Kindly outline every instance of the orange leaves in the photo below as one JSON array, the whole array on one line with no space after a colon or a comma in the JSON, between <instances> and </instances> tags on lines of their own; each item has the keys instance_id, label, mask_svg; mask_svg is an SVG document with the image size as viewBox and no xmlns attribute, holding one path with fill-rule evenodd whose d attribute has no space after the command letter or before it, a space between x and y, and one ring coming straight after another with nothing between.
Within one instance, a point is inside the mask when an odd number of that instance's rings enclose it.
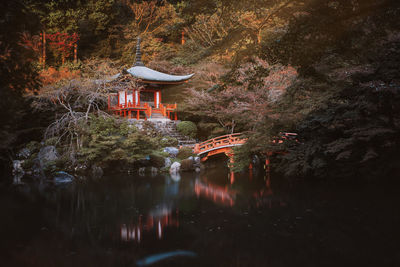
<instances>
[{"instance_id":1,"label":"orange leaves","mask_svg":"<svg viewBox=\"0 0 400 267\"><path fill-rule=\"evenodd\" d=\"M40 76L41 79L44 86L45 85L52 84L65 79L69 79L68 80L77 78L81 75L79 70L72 71L67 68L61 68L58 70L52 67L50 67L46 70L41 71Z\"/></svg>"}]
</instances>

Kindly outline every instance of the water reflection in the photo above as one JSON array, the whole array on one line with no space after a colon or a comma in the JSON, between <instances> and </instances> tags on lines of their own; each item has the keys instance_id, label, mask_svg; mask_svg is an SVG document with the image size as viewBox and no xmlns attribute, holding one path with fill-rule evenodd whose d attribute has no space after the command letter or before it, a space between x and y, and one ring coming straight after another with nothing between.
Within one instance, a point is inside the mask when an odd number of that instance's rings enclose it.
<instances>
[{"instance_id":1,"label":"water reflection","mask_svg":"<svg viewBox=\"0 0 400 267\"><path fill-rule=\"evenodd\" d=\"M236 197L236 192L233 190L229 190L228 186L223 187L221 186L216 185L209 182L203 182L199 179L196 179L195 184L195 190L194 188L195 193L198 198L203 197L208 199L214 202L214 203L232 207L234 204Z\"/></svg>"},{"instance_id":2,"label":"water reflection","mask_svg":"<svg viewBox=\"0 0 400 267\"><path fill-rule=\"evenodd\" d=\"M151 213L146 217L145 221L142 221L143 216L140 216L138 222L135 224L122 224L120 231L121 237L121 241L127 242L131 242L131 241L139 243L141 242L142 234L144 231L148 232L152 232L156 231L156 235L158 239L163 239L163 230L167 227L179 227L179 214L178 209L174 212L167 208L163 208Z\"/></svg>"},{"instance_id":3,"label":"water reflection","mask_svg":"<svg viewBox=\"0 0 400 267\"><path fill-rule=\"evenodd\" d=\"M153 242L164 239L166 232L178 228L188 221L193 221L180 213L183 207L184 212L197 212L200 206L206 210L215 206L233 210L244 207L270 207L285 206L284 202L274 195L269 177L262 178L253 171L245 173L236 173L234 180L230 175L229 171L224 169L217 169L204 172L200 174L184 173L178 176L160 175L152 177L130 176L123 177L119 176L107 177L101 181L84 183L77 183L62 187L51 185L47 188L42 183L33 190L25 190L25 194L34 195L35 191L38 198L44 198L49 205L55 207L45 214L54 219L56 228L66 232L70 239L87 238L93 242L103 242L116 241L134 244L142 244L145 240Z\"/></svg>"},{"instance_id":4,"label":"water reflection","mask_svg":"<svg viewBox=\"0 0 400 267\"><path fill-rule=\"evenodd\" d=\"M348 242L361 236L372 237L377 236L368 229L376 229L376 219L374 215L383 212L381 218L394 218L383 223L380 232L387 239L399 221L395 208L389 208L391 203L399 203L397 191L388 197L387 190L376 191L375 187L369 187L360 193L353 189L344 192L342 188L320 187L291 190L290 186L284 187L278 183L276 177L272 180L263 172L254 168L251 173L235 173L234 182L227 169L207 170L201 174L181 173L179 178L161 175L153 176L112 175L98 181L77 182L60 187L54 184L22 182L15 186L2 201L5 215L2 221L2 248L9 256L3 266L133 266L137 260L156 254L187 249L200 255L195 259L168 259L167 266L265 266L271 262L273 266L291 266L299 262L304 265L322 253L324 259L338 248L350 258L357 254L357 248L370 244L363 239L359 242ZM310 265L317 266L322 262L318 259ZM378 191L380 198L369 198ZM394 253L398 247L393 246L388 248ZM302 253L296 253L300 247ZM360 256L357 262L364 259Z\"/></svg>"}]
</instances>

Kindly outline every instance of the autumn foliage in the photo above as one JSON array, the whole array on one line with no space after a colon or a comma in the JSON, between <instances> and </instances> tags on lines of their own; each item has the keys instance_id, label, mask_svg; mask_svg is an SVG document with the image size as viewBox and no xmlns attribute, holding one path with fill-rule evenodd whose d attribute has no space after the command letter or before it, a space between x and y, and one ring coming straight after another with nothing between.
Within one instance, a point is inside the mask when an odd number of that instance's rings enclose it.
<instances>
[{"instance_id":1,"label":"autumn foliage","mask_svg":"<svg viewBox=\"0 0 400 267\"><path fill-rule=\"evenodd\" d=\"M234 133L236 125L242 130L252 130L267 118L276 119L277 114L273 113L271 107L275 102L279 100L288 87L294 82L297 76L297 70L290 66L270 65L265 61L259 58L255 58L245 63L232 74L232 78L235 82L221 84L208 90L203 90L189 89L186 101L186 112L196 115L202 115L217 121L224 127L227 133Z\"/></svg>"},{"instance_id":2,"label":"autumn foliage","mask_svg":"<svg viewBox=\"0 0 400 267\"><path fill-rule=\"evenodd\" d=\"M72 34L56 32L57 33L51 34L46 34L46 40L47 38L51 49L53 49L56 53L60 55L62 60L62 64L66 63L65 62L65 59L71 56L73 52L73 49L79 39L79 37L77 33Z\"/></svg>"},{"instance_id":3,"label":"autumn foliage","mask_svg":"<svg viewBox=\"0 0 400 267\"><path fill-rule=\"evenodd\" d=\"M70 70L67 68L63 67L58 70L57 69L53 67L48 67L50 68L41 71L39 75L43 85L47 85L51 84L56 83L62 80L69 80L78 78L80 75L80 70Z\"/></svg>"}]
</instances>

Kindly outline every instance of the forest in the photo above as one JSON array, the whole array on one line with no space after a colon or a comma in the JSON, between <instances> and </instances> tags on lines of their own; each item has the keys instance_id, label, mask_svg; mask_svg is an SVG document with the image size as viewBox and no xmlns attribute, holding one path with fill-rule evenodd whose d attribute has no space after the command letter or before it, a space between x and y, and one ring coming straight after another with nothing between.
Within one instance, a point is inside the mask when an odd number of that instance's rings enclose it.
<instances>
[{"instance_id":1,"label":"forest","mask_svg":"<svg viewBox=\"0 0 400 267\"><path fill-rule=\"evenodd\" d=\"M155 135L145 136L127 130L123 123L109 118L105 111L107 88L94 85L93 80L104 80L131 66L134 62L137 37L141 36L143 60L145 64L157 70L177 74L195 72L196 76L189 84L179 109L180 118L195 123L197 127L196 138L203 140L224 134L243 132L248 141L236 151L234 169L240 171L248 165L251 157L272 150L284 150L288 153L274 157L272 161L275 170L286 177L328 179L360 177L371 179L394 176L398 171L400 136L400 67L400 2L395 0L249 0L148 1L116 0L49 1L19 0L1 2L0 37L0 109L1 127L0 156L2 173L10 173L12 160L20 149L28 144L35 149L42 143L50 144L55 143L62 148L65 161L77 161L88 158L95 162L102 158L101 153L109 154L108 160L103 158L99 164L112 164L115 160L136 161L162 146L163 139ZM282 132L294 132L298 134L298 140L281 144L271 142ZM116 140L110 132L117 131L126 137Z\"/></svg>"}]
</instances>

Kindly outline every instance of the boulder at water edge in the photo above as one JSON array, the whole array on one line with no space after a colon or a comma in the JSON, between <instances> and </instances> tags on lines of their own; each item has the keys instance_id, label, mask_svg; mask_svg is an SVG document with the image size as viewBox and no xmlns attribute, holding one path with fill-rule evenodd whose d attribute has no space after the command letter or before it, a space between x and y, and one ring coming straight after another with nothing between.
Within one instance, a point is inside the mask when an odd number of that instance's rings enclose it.
<instances>
[{"instance_id":1,"label":"boulder at water edge","mask_svg":"<svg viewBox=\"0 0 400 267\"><path fill-rule=\"evenodd\" d=\"M171 158L167 157L166 159L165 157L164 168L168 169L166 168L168 168L172 165L172 161Z\"/></svg>"},{"instance_id":2,"label":"boulder at water edge","mask_svg":"<svg viewBox=\"0 0 400 267\"><path fill-rule=\"evenodd\" d=\"M171 174L175 174L179 172L180 170L181 164L179 162L175 162L171 165L169 173L170 172Z\"/></svg>"}]
</instances>

